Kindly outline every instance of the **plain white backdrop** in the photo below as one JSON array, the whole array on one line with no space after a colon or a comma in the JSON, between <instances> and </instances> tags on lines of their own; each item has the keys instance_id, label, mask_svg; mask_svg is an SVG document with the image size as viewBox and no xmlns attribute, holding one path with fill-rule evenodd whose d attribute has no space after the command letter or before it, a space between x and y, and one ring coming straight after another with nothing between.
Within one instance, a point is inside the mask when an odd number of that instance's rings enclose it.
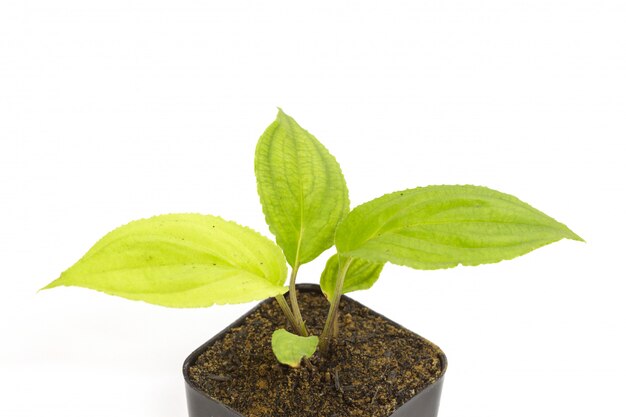
<instances>
[{"instance_id":1,"label":"plain white backdrop","mask_svg":"<svg viewBox=\"0 0 626 417\"><path fill-rule=\"evenodd\" d=\"M162 213L193 212L216 214L252 227L269 236L258 201L253 170L254 145L279 106L320 139L339 160L348 183L353 206L390 191L430 184L478 184L511 193L570 226L588 242L561 241L515 260L487 266L431 272L388 266L372 290L352 294L355 298L442 346L449 359L440 417L624 416L625 356L624 190L626 146L626 3L620 0L345 1L341 2L144 0L76 1L1 0L0 9L0 384L2 416L184 417L186 413L181 364L188 353L248 309L252 304L179 311L120 299L76 288L35 293L77 260L104 233L131 220ZM301 282L316 282L327 255L301 269Z\"/></svg>"}]
</instances>

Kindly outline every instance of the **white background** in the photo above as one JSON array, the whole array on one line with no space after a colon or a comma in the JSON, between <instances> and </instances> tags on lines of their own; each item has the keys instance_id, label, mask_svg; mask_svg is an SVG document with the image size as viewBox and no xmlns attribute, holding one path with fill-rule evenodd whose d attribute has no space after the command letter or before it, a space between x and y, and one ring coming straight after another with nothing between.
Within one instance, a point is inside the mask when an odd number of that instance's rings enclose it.
<instances>
[{"instance_id":1,"label":"white background","mask_svg":"<svg viewBox=\"0 0 626 417\"><path fill-rule=\"evenodd\" d=\"M482 267L430 272L387 266L379 282L368 292L354 293L355 298L439 344L450 358L439 417L624 416L625 377L624 166L626 151L626 4L620 0L366 1L320 2L269 1L3 0L0 4L0 385L2 416L182 417L186 415L181 363L189 352L253 305L242 305L180 311L115 298L76 288L35 293L78 259L96 240L113 228L134 219L168 212L198 212L222 215L268 234L256 193L253 165L254 144L280 106L320 139L341 162L354 206L392 190L430 184L479 183L515 195L570 226L589 243L559 242L512 261ZM301 280L315 282L326 257L302 268Z\"/></svg>"}]
</instances>

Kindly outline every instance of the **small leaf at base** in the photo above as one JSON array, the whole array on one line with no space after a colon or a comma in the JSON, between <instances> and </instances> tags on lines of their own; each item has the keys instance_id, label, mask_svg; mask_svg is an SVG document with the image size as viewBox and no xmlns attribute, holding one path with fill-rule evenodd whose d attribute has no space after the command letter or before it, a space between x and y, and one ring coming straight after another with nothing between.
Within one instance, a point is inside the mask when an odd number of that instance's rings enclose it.
<instances>
[{"instance_id":1,"label":"small leaf at base","mask_svg":"<svg viewBox=\"0 0 626 417\"><path fill-rule=\"evenodd\" d=\"M354 258L349 266L343 284L342 294L371 288L378 279L385 263L373 262L364 259ZM329 301L333 297L339 269L339 258L341 255L334 254L328 261L320 279L320 285L323 293Z\"/></svg>"},{"instance_id":2,"label":"small leaf at base","mask_svg":"<svg viewBox=\"0 0 626 417\"><path fill-rule=\"evenodd\" d=\"M293 334L284 329L279 329L274 332L272 336L272 348L277 360L281 363L295 368L299 367L300 363L303 358L309 358L316 352L319 340L317 336L310 336L304 337Z\"/></svg>"}]
</instances>

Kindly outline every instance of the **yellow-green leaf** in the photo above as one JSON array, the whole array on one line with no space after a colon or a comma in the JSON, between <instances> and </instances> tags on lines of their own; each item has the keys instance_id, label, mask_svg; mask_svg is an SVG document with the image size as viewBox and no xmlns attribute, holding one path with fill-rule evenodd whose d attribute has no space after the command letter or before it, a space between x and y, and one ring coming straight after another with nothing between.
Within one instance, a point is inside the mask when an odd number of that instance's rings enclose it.
<instances>
[{"instance_id":1,"label":"yellow-green leaf","mask_svg":"<svg viewBox=\"0 0 626 417\"><path fill-rule=\"evenodd\" d=\"M371 262L367 260L358 258L352 260L348 268L343 284L342 294L371 288L378 279L385 263L375 262ZM327 262L319 283L324 294L329 300L333 297L338 276L340 255L334 254Z\"/></svg>"},{"instance_id":2,"label":"yellow-green leaf","mask_svg":"<svg viewBox=\"0 0 626 417\"><path fill-rule=\"evenodd\" d=\"M344 218L349 209L348 190L342 173L338 163L325 147L312 135L297 124L294 119L279 110L276 120L269 126L258 141L255 156L255 170L258 191L266 220L279 245L283 250L288 261L292 266L306 263L314 259L333 244L333 239L337 224Z\"/></svg>"},{"instance_id":3,"label":"yellow-green leaf","mask_svg":"<svg viewBox=\"0 0 626 417\"><path fill-rule=\"evenodd\" d=\"M109 233L94 245L79 261L46 287L71 286L83 287L126 298L171 307L204 307L216 304L241 303L268 298L285 292L286 263L279 247L271 241L253 230L215 216L195 214L168 214L132 222Z\"/></svg>"},{"instance_id":4,"label":"yellow-green leaf","mask_svg":"<svg viewBox=\"0 0 626 417\"><path fill-rule=\"evenodd\" d=\"M315 353L319 341L317 336L310 336L304 337L293 334L284 329L279 329L273 333L271 342L273 351L278 361L283 364L288 365L295 368L299 367L300 363L303 358L309 358Z\"/></svg>"},{"instance_id":5,"label":"yellow-green leaf","mask_svg":"<svg viewBox=\"0 0 626 417\"><path fill-rule=\"evenodd\" d=\"M337 228L336 243L339 254L378 262L388 262L420 269L436 269L453 267L460 264L471 265L490 263L513 258L555 241L565 238L576 240L583 240L564 225L516 198L484 187L474 186L448 186L444 185L415 188L385 195L355 208Z\"/></svg>"}]
</instances>

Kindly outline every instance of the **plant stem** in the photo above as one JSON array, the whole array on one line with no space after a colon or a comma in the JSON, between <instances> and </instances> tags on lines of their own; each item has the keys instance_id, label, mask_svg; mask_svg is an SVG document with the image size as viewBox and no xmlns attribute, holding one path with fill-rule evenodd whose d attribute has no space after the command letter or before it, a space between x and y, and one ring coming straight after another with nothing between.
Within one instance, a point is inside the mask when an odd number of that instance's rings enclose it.
<instances>
[{"instance_id":1,"label":"plant stem","mask_svg":"<svg viewBox=\"0 0 626 417\"><path fill-rule=\"evenodd\" d=\"M340 300L342 295L344 280L352 260L351 256L344 261L344 265L338 270L338 274L332 299L330 303L330 307L326 322L320 340L320 350L323 354L327 354L333 332L334 325L337 318Z\"/></svg>"},{"instance_id":2,"label":"plant stem","mask_svg":"<svg viewBox=\"0 0 626 417\"><path fill-rule=\"evenodd\" d=\"M283 312L287 318L290 324L295 331L303 337L305 335L301 333L301 330L292 311L291 310L283 294L278 294L275 298L277 301Z\"/></svg>"},{"instance_id":3,"label":"plant stem","mask_svg":"<svg viewBox=\"0 0 626 417\"><path fill-rule=\"evenodd\" d=\"M335 339L338 337L339 331L339 320L334 320L334 322L332 326L331 335L330 334L331 339Z\"/></svg>"},{"instance_id":4,"label":"plant stem","mask_svg":"<svg viewBox=\"0 0 626 417\"><path fill-rule=\"evenodd\" d=\"M292 310L299 333L303 336L308 336L308 332L305 324L301 314L297 298L296 282L296 278L300 264L296 262L292 269L291 275L290 277L289 294L291 305Z\"/></svg>"}]
</instances>

